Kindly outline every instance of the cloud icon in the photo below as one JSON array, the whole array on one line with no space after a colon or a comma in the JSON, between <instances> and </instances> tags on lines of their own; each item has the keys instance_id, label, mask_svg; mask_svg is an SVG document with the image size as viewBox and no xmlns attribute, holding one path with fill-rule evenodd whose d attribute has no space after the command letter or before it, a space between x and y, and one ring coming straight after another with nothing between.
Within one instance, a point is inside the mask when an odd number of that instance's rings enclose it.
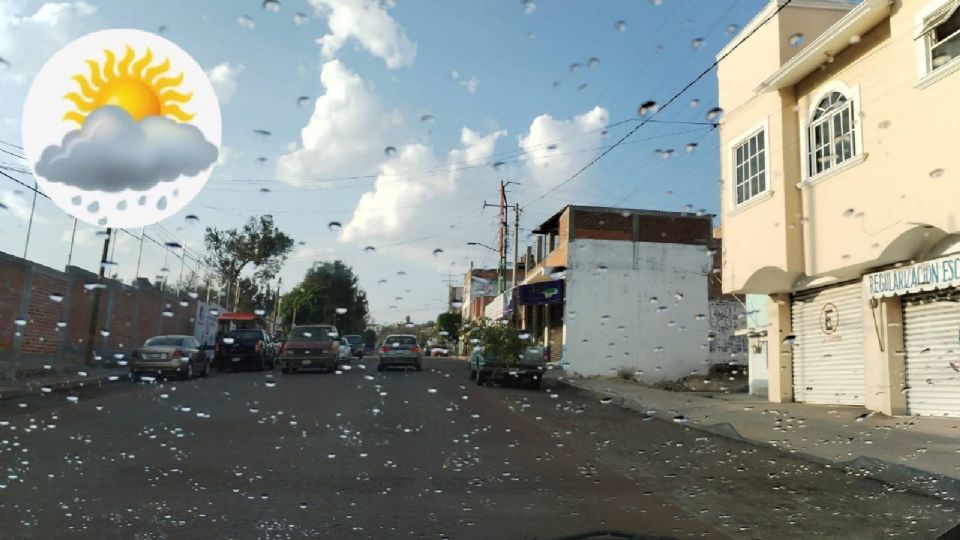
<instances>
[{"instance_id":1,"label":"cloud icon","mask_svg":"<svg viewBox=\"0 0 960 540\"><path fill-rule=\"evenodd\" d=\"M206 140L202 132L192 125L174 121L163 116L147 116L137 123L124 108L107 105L95 109L85 120L81 129L67 132L59 146L46 146L34 168L37 174L52 182L61 183L88 191L117 192L127 190L144 191L160 183L173 181L182 176L194 176L208 168L218 159L218 147Z\"/></svg>"}]
</instances>

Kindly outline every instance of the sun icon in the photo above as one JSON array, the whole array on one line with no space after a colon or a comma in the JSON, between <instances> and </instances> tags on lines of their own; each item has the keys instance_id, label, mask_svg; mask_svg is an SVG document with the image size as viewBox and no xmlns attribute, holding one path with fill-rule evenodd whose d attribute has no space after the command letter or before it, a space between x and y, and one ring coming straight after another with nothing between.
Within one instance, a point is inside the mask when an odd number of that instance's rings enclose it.
<instances>
[{"instance_id":1,"label":"sun icon","mask_svg":"<svg viewBox=\"0 0 960 540\"><path fill-rule=\"evenodd\" d=\"M163 116L182 122L188 122L195 116L184 111L180 105L190 102L193 93L184 93L177 90L183 81L183 74L169 76L170 62L168 58L159 63L151 65L154 60L153 52L149 47L140 58L136 58L133 48L128 45L123 57L117 62L114 51L104 50L105 61L101 64L91 59L86 60L89 70L89 77L79 73L71 78L79 85L80 92L69 92L63 97L73 102L75 109L64 114L64 119L82 125L91 112L105 105L117 106L125 110L137 122L148 116Z\"/></svg>"},{"instance_id":2,"label":"sun icon","mask_svg":"<svg viewBox=\"0 0 960 540\"><path fill-rule=\"evenodd\" d=\"M137 30L115 29L86 34L56 52L35 75L24 105L21 125L24 154L30 163L40 189L68 214L92 225L114 227L138 227L156 223L182 210L201 191L218 160L222 129L219 103L207 74L187 52L161 36Z\"/></svg>"}]
</instances>

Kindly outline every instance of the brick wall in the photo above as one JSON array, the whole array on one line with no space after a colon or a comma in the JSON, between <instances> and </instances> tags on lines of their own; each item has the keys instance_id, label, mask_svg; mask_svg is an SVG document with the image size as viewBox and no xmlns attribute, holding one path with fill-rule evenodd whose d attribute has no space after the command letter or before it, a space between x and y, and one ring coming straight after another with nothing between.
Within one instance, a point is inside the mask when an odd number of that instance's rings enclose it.
<instances>
[{"instance_id":1,"label":"brick wall","mask_svg":"<svg viewBox=\"0 0 960 540\"><path fill-rule=\"evenodd\" d=\"M81 360L84 353L96 291L88 289L83 285L96 282L97 275L72 266L63 272L0 252L0 358L15 358L26 364L32 359L48 362L52 360ZM148 337L163 333L193 334L197 301L184 296L180 299L148 286L133 287L113 280L103 280L106 287L100 291L101 301L95 337L96 351L107 361L112 360L115 353L127 354ZM25 319L26 325L14 324L17 319ZM168 310L173 313L172 317L162 316ZM110 331L107 336L102 335L101 330Z\"/></svg>"}]
</instances>

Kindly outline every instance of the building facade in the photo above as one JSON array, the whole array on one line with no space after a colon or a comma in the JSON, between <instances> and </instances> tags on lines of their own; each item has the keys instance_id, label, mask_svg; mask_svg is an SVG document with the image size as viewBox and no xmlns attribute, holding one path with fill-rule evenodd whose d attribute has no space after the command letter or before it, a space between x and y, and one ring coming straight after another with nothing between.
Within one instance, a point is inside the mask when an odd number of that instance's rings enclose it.
<instances>
[{"instance_id":1,"label":"building facade","mask_svg":"<svg viewBox=\"0 0 960 540\"><path fill-rule=\"evenodd\" d=\"M960 416L960 295L957 269L960 236L957 202L960 198L960 155L954 151L960 96L960 0L863 0L857 4L821 0L773 0L718 55L719 102L726 112L720 125L722 178L723 282L724 292L765 296L765 335L755 331L751 341L765 340L769 400L854 405L891 414Z\"/></svg>"},{"instance_id":2,"label":"building facade","mask_svg":"<svg viewBox=\"0 0 960 540\"><path fill-rule=\"evenodd\" d=\"M531 268L515 295L521 325L550 350L551 359L560 362L570 373L585 376L627 373L643 381L674 380L695 372L705 373L709 346L708 280L712 270L711 234L712 217L681 213L579 206L567 206L533 231L539 236L536 265Z\"/></svg>"}]
</instances>

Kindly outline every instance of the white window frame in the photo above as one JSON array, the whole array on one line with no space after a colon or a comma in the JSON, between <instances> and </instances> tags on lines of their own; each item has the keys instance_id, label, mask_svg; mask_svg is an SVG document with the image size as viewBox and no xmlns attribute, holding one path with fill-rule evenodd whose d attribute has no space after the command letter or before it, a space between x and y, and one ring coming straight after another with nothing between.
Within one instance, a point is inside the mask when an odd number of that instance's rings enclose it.
<instances>
[{"instance_id":1,"label":"white window frame","mask_svg":"<svg viewBox=\"0 0 960 540\"><path fill-rule=\"evenodd\" d=\"M960 56L949 61L943 65L934 69L930 55L931 44L929 32L924 32L928 20L950 6L956 0L933 0L916 12L914 23L914 37L916 56L917 81L914 87L922 89L944 78L960 69Z\"/></svg>"},{"instance_id":2,"label":"white window frame","mask_svg":"<svg viewBox=\"0 0 960 540\"><path fill-rule=\"evenodd\" d=\"M770 135L768 118L764 118L762 122L741 133L727 144L727 154L730 160L729 170L730 186L730 211L747 206L766 199L768 194L772 194L771 187L770 148ZM764 189L741 202L737 201L737 171L736 148L740 146L759 133L763 134L764 147L763 154Z\"/></svg>"},{"instance_id":3,"label":"white window frame","mask_svg":"<svg viewBox=\"0 0 960 540\"><path fill-rule=\"evenodd\" d=\"M863 124L860 111L861 95L859 85L849 86L839 80L832 80L823 84L808 95L808 100L805 116L799 124L799 136L801 156L801 171L802 179L798 186L803 187L827 178L839 172L863 162L866 157L863 146L864 138ZM852 156L838 164L834 164L828 169L817 173L812 166L809 144L810 127L814 122L813 118L821 101L834 92L839 92L847 98L850 110L854 143Z\"/></svg>"}]
</instances>

